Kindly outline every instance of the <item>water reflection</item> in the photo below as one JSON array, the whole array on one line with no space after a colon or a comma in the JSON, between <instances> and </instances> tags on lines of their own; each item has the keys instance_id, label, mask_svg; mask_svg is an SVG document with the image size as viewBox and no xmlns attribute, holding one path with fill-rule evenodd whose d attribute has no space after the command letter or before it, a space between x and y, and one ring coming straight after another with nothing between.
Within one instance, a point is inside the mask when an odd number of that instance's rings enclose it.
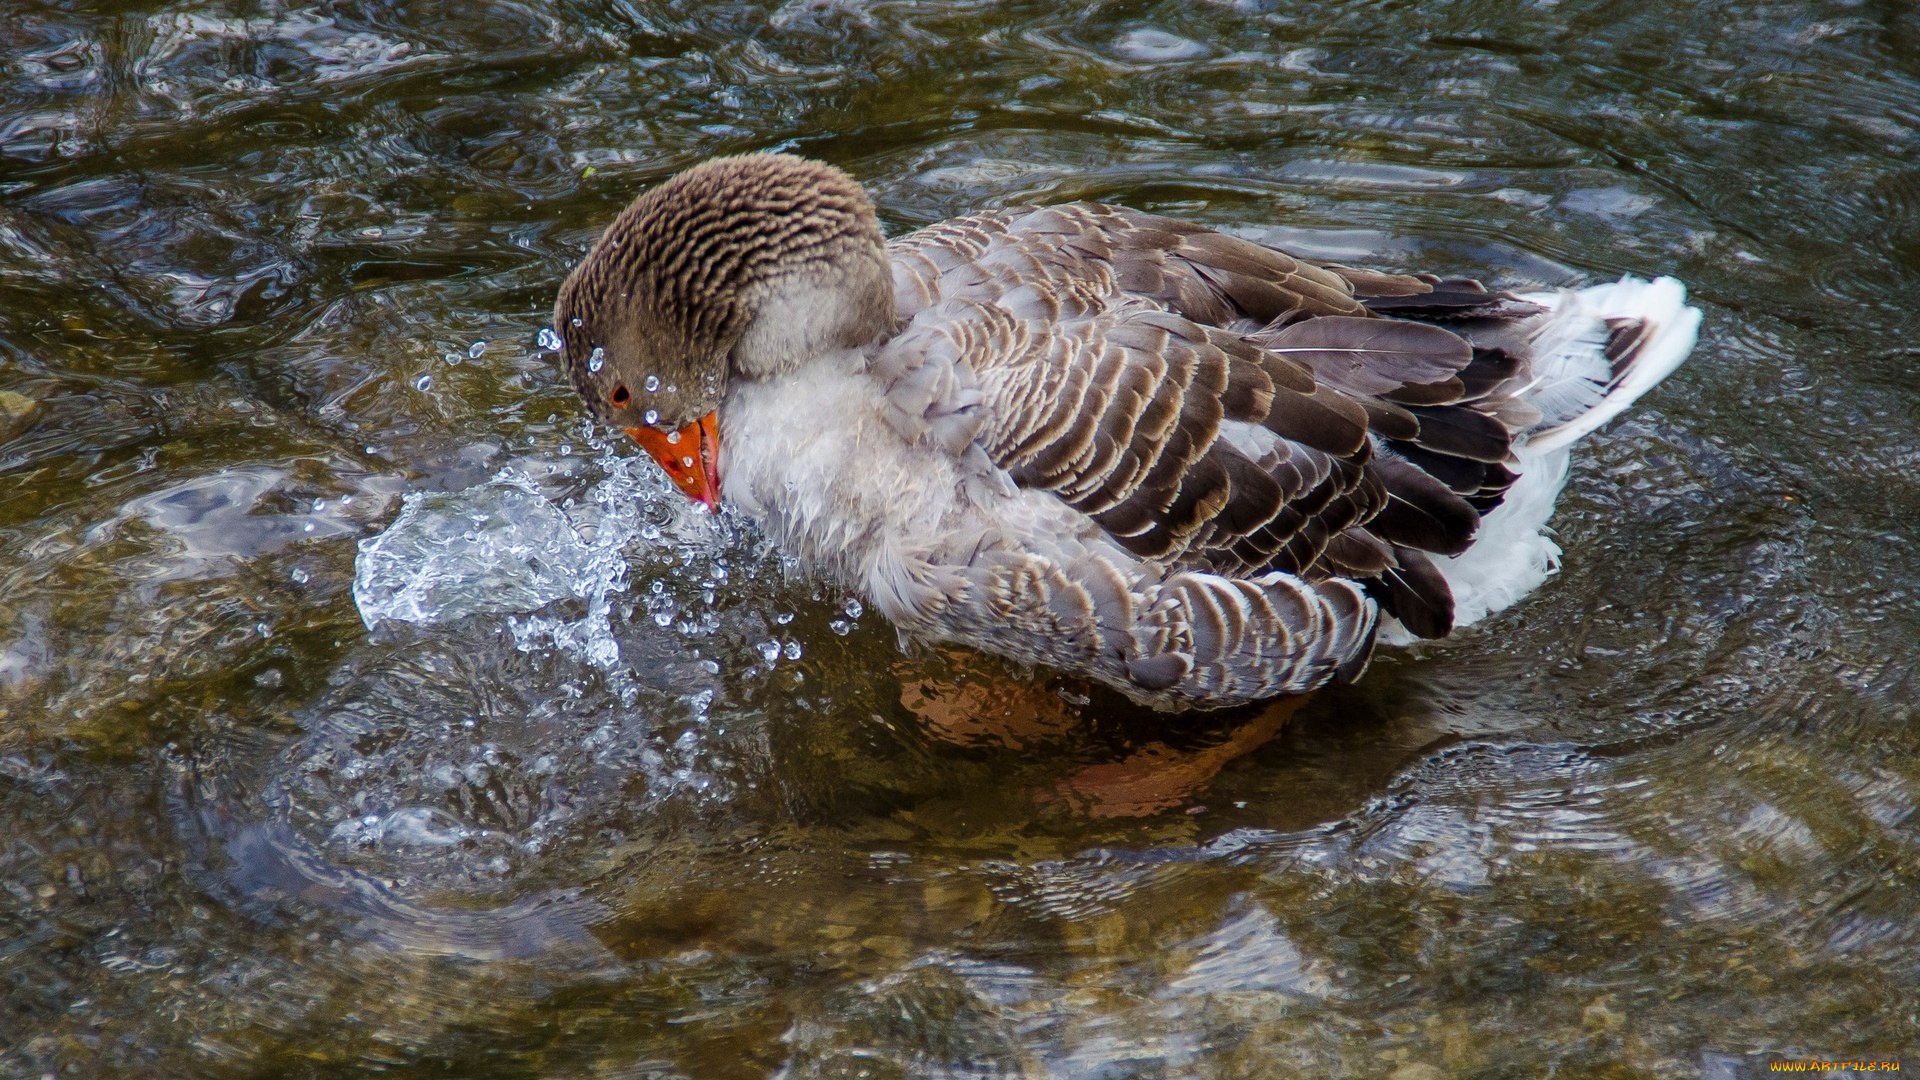
<instances>
[{"instance_id":1,"label":"water reflection","mask_svg":"<svg viewBox=\"0 0 1920 1080\"><path fill-rule=\"evenodd\" d=\"M0 21L0 812L0 1074L313 1075L345 1072L694 1076L1001 1075L1760 1075L1762 1058L1894 1056L1920 1026L1914 877L1916 589L1911 299L1920 267L1920 24L1899 5L1190 5L1095 7L802 3L75 4L35 0ZM1282 711L1162 726L1080 687L961 653L899 650L890 628L767 552L733 522L676 518L582 439L572 395L537 342L556 281L633 191L711 154L772 147L826 156L868 183L891 229L1013 201L1110 197L1332 258L1556 283L1671 271L1710 309L1697 359L1583 455L1558 519L1565 571L1486 631L1382 660L1364 683ZM541 500L504 508L581 559L548 569L596 589L466 580L479 605L369 632L355 598L355 549L414 506L454 514L507 469Z\"/></svg>"}]
</instances>

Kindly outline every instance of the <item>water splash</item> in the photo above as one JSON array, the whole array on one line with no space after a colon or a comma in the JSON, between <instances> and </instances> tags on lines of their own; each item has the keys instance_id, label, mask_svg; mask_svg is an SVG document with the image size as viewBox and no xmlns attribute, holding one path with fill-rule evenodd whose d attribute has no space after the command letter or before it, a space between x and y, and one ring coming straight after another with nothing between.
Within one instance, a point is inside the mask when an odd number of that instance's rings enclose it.
<instances>
[{"instance_id":1,"label":"water splash","mask_svg":"<svg viewBox=\"0 0 1920 1080\"><path fill-rule=\"evenodd\" d=\"M525 652L548 646L576 657L602 673L611 688L630 703L635 689L620 666L621 650L612 625L616 598L629 591L628 548L637 541L658 542L663 536L649 511L658 509L658 493L636 475L637 458L618 456L602 440L587 436L602 475L583 497L556 502L529 472L510 466L482 484L457 492L409 494L396 520L383 533L359 542L352 597L370 631L390 622L423 625L445 624L480 615L503 614L516 647Z\"/></svg>"},{"instance_id":2,"label":"water splash","mask_svg":"<svg viewBox=\"0 0 1920 1080\"><path fill-rule=\"evenodd\" d=\"M308 736L287 748L270 798L287 816L293 845L316 865L372 874L397 889L436 888L493 898L551 851L633 827L632 807L730 802L740 788L724 727L711 723L721 665L684 646L720 629L713 592L727 577L729 531L673 493L645 457L620 454L585 426L573 434L589 451L564 458L526 459L463 491L410 494L388 529L359 543L352 592L370 631L391 623L441 628L402 649L373 649L305 720Z\"/></svg>"},{"instance_id":3,"label":"water splash","mask_svg":"<svg viewBox=\"0 0 1920 1080\"><path fill-rule=\"evenodd\" d=\"M372 630L387 622L430 624L450 622L476 614L527 611L577 592L590 567L594 545L562 510L544 497L529 476L507 469L486 483L458 492L407 494L399 517L383 532L359 543L353 594L364 623Z\"/></svg>"}]
</instances>

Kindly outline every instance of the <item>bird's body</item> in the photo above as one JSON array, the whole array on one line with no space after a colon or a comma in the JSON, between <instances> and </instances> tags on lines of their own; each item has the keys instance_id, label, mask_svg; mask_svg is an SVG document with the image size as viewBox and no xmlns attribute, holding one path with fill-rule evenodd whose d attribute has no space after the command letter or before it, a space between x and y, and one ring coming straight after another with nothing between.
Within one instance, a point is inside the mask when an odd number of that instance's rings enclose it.
<instances>
[{"instance_id":1,"label":"bird's body","mask_svg":"<svg viewBox=\"0 0 1920 1080\"><path fill-rule=\"evenodd\" d=\"M787 550L858 590L907 635L964 644L1094 677L1154 707L1219 707L1304 691L1363 668L1381 626L1431 638L1509 603L1544 578L1555 549L1540 532L1566 471L1566 445L1629 404L1685 358L1699 318L1670 279L1515 297L1471 283L1321 266L1212 230L1095 203L989 212L938 224L883 246L860 189L829 166L773 155L702 165L635 202L563 288L556 315L576 384L598 413L633 432L690 492L710 499L715 485ZM690 449L714 437L701 414L717 415L717 461L701 462Z\"/></svg>"}]
</instances>

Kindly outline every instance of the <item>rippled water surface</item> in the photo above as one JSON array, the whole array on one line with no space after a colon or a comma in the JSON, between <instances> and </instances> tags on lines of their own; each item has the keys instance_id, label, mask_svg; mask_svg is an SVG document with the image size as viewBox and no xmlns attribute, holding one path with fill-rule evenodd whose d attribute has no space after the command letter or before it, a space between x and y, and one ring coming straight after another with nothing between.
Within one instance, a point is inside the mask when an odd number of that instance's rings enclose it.
<instances>
[{"instance_id":1,"label":"rippled water surface","mask_svg":"<svg viewBox=\"0 0 1920 1080\"><path fill-rule=\"evenodd\" d=\"M1892 1058L1920 1047L1919 655L1920 16L1906 3L1019 4L300 1L11 2L0 39L0 1075L722 1077L1760 1076L1769 1057ZM1362 684L1264 715L1159 721L1068 683L953 651L902 652L885 622L766 549L744 522L692 513L639 458L594 439L537 337L564 272L633 193L707 155L794 148L850 169L896 232L978 206L1093 196L1206 222L1327 258L1557 284L1671 271L1707 311L1694 361L1581 453L1558 519L1566 569L1529 602L1453 642L1382 657Z\"/></svg>"}]
</instances>

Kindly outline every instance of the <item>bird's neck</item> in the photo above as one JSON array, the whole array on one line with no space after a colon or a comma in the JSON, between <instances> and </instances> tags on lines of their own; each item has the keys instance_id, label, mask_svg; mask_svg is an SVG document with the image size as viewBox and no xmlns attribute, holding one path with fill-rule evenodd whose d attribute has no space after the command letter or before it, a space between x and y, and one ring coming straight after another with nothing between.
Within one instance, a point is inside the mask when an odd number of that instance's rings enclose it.
<instances>
[{"instance_id":1,"label":"bird's neck","mask_svg":"<svg viewBox=\"0 0 1920 1080\"><path fill-rule=\"evenodd\" d=\"M837 357L851 349L862 349L891 332L893 325L893 295L890 274L881 274L885 267L867 265L848 266L835 265L819 272L792 274L768 283L761 291L752 318L730 353L734 376L754 380L774 378L818 362L838 363Z\"/></svg>"}]
</instances>

